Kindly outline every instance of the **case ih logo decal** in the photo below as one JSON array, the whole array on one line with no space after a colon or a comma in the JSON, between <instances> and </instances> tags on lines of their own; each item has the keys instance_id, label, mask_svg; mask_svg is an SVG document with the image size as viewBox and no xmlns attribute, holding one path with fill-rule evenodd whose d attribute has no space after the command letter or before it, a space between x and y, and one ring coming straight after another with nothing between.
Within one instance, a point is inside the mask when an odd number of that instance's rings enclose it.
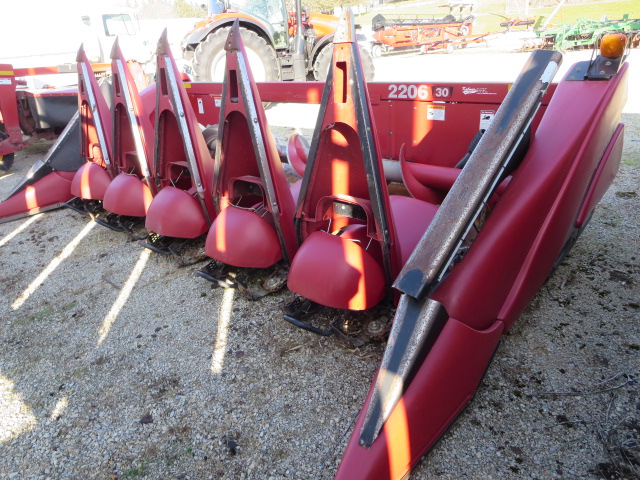
<instances>
[{"instance_id":1,"label":"case ih logo decal","mask_svg":"<svg viewBox=\"0 0 640 480\"><path fill-rule=\"evenodd\" d=\"M496 92L491 92L487 90L489 89L482 87L483 88L478 88L462 87L462 91L464 95L474 94L483 95L496 95Z\"/></svg>"}]
</instances>

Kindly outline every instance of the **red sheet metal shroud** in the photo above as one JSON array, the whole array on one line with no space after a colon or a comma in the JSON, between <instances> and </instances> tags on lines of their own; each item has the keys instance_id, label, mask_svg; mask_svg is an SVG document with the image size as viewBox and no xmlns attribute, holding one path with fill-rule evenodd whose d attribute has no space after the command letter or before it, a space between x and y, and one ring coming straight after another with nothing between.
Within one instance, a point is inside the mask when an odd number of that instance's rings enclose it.
<instances>
[{"instance_id":1,"label":"red sheet metal shroud","mask_svg":"<svg viewBox=\"0 0 640 480\"><path fill-rule=\"evenodd\" d=\"M195 238L206 233L209 227L200 204L196 198L185 191L175 187L170 186L162 189L154 198L147 212L145 227L154 232L168 237L185 238Z\"/></svg>"},{"instance_id":2,"label":"red sheet metal shroud","mask_svg":"<svg viewBox=\"0 0 640 480\"><path fill-rule=\"evenodd\" d=\"M189 102L185 86L172 55L165 29L158 43L157 52L157 81L155 138L154 149L154 173L157 186L161 189L149 206L145 223L147 229L164 236L180 238L193 238L206 233L215 215L211 189L214 177L213 162L198 122Z\"/></svg>"},{"instance_id":3,"label":"red sheet metal shroud","mask_svg":"<svg viewBox=\"0 0 640 480\"><path fill-rule=\"evenodd\" d=\"M393 279L432 219L437 209L434 205L407 197L389 197L386 185L370 100L362 72L358 49L354 47L353 35L345 21L335 36L333 63L323 94L320 116L309 152L296 213L296 224L302 244L291 265L288 283L290 290L318 303L336 308L362 310L375 306L387 295L391 296L390 286Z\"/></svg>"},{"instance_id":4,"label":"red sheet metal shroud","mask_svg":"<svg viewBox=\"0 0 640 480\"><path fill-rule=\"evenodd\" d=\"M157 190L153 177L153 142L154 128L152 118L155 114L155 85L150 86L139 92L144 85L141 81L141 68L133 63L136 76L126 61L116 39L111 53L113 78L113 153L119 174L108 187L104 195L103 206L107 211L120 215L139 217L144 217Z\"/></svg>"},{"instance_id":5,"label":"red sheet metal shroud","mask_svg":"<svg viewBox=\"0 0 640 480\"><path fill-rule=\"evenodd\" d=\"M75 172L53 172L0 203L0 220L9 218L20 215L35 213L44 208L63 203L72 198L71 190L71 180Z\"/></svg>"},{"instance_id":6,"label":"red sheet metal shroud","mask_svg":"<svg viewBox=\"0 0 640 480\"><path fill-rule=\"evenodd\" d=\"M71 185L71 193L75 196L87 200L102 200L108 187L111 182L111 177L103 167L94 163L88 163L84 164L74 175Z\"/></svg>"},{"instance_id":7,"label":"red sheet metal shroud","mask_svg":"<svg viewBox=\"0 0 640 480\"><path fill-rule=\"evenodd\" d=\"M78 99L80 115L81 147L82 155L88 162L77 171L72 183L71 192L77 197L88 200L102 200L107 186L115 175L114 166L112 162L112 123L111 112L97 82L86 54L81 46L77 54L78 70Z\"/></svg>"},{"instance_id":8,"label":"red sheet metal shroud","mask_svg":"<svg viewBox=\"0 0 640 480\"><path fill-rule=\"evenodd\" d=\"M611 81L563 81L559 86L526 157L463 263L445 281L435 295L447 308L451 315L431 350L395 408L382 433L368 450L358 444L363 414L355 427L336 478L388 479L403 478L437 440L471 397L490 360L501 333L507 330L543 283L572 231L582 226L585 218L610 183L619 163L623 127L619 122L626 95L627 65Z\"/></svg>"},{"instance_id":9,"label":"red sheet metal shroud","mask_svg":"<svg viewBox=\"0 0 640 480\"><path fill-rule=\"evenodd\" d=\"M443 433L472 397L499 342L504 326L498 321L485 331L474 330L463 323L450 318L445 325L436 343L424 361L378 437L369 450L358 445L364 415L360 415L352 434L335 478L341 480L361 479L374 480L402 479ZM369 404L370 391L364 405Z\"/></svg>"},{"instance_id":10,"label":"red sheet metal shroud","mask_svg":"<svg viewBox=\"0 0 640 480\"><path fill-rule=\"evenodd\" d=\"M217 216L208 233L205 245L205 253L210 257L229 265L245 267L262 268L270 267L282 259L282 254L278 237L269 216L262 217L252 210L231 207L227 207Z\"/></svg>"},{"instance_id":11,"label":"red sheet metal shroud","mask_svg":"<svg viewBox=\"0 0 640 480\"><path fill-rule=\"evenodd\" d=\"M124 173L120 173L108 186L104 195L103 207L108 211L116 214L137 217L145 217L149 207L153 199L153 195L149 187L136 176Z\"/></svg>"},{"instance_id":12,"label":"red sheet metal shroud","mask_svg":"<svg viewBox=\"0 0 640 480\"><path fill-rule=\"evenodd\" d=\"M219 146L215 162L214 200L218 214L209 231L205 247L206 254L214 259L233 266L243 267L266 268L283 259L289 264L297 249L297 244L293 223L295 208L294 194L288 182L280 159L275 141L271 133L257 88L252 76L240 34L238 21L230 31L225 45L226 55L226 68L219 123L221 130Z\"/></svg>"}]
</instances>

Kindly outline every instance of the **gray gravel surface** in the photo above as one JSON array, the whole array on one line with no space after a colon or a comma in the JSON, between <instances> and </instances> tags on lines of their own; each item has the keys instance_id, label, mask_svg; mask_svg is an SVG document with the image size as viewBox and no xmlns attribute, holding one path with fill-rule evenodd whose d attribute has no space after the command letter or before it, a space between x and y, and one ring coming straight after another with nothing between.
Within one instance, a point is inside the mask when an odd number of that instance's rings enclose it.
<instances>
[{"instance_id":1,"label":"gray gravel surface","mask_svg":"<svg viewBox=\"0 0 640 480\"><path fill-rule=\"evenodd\" d=\"M126 478L241 479L321 479L332 478L385 346L374 343L355 349L332 338L320 338L290 326L281 319L286 290L253 303L232 290L216 288L193 273L196 266L181 267L175 259L149 253L127 237L98 226L71 210L60 210L0 226L0 479L122 479ZM640 117L637 112L624 114L627 130L621 170L579 242L504 339L476 397L414 473L411 478L638 478L640 470L639 323L640 315L639 219ZM13 173L0 177L1 199L34 161L43 156L49 144L43 142L18 153Z\"/></svg>"}]
</instances>

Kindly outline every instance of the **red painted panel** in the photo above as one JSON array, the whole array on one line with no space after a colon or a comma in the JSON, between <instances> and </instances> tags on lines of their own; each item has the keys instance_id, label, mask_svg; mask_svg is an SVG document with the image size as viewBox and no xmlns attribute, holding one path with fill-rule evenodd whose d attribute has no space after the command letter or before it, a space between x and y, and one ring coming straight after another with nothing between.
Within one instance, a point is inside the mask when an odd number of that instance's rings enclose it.
<instances>
[{"instance_id":1,"label":"red painted panel","mask_svg":"<svg viewBox=\"0 0 640 480\"><path fill-rule=\"evenodd\" d=\"M341 480L398 480L403 478L422 456L439 438L472 397L498 344L504 325L499 321L484 331L474 330L458 320L450 318L395 409L380 435L368 450L358 445L365 412L361 412L350 439L335 478ZM371 394L371 389L367 399L366 406Z\"/></svg>"},{"instance_id":2,"label":"red painted panel","mask_svg":"<svg viewBox=\"0 0 640 480\"><path fill-rule=\"evenodd\" d=\"M71 186L71 193L77 197L88 200L102 200L108 187L111 182L111 178L104 168L94 163L88 162L78 169L73 178Z\"/></svg>"},{"instance_id":3,"label":"red painted panel","mask_svg":"<svg viewBox=\"0 0 640 480\"><path fill-rule=\"evenodd\" d=\"M404 265L413 251L415 247L433 219L438 209L436 205L412 198L403 196L390 195L390 207L393 218L401 256L401 264Z\"/></svg>"},{"instance_id":4,"label":"red painted panel","mask_svg":"<svg viewBox=\"0 0 640 480\"><path fill-rule=\"evenodd\" d=\"M362 310L375 306L383 297L386 285L384 273L378 261L364 248L369 242L366 233L366 229L362 227L358 240L353 237L349 239L319 231L311 234L302 244L293 260L288 280L288 288L296 293L323 305L341 309ZM316 288L321 284L323 288ZM312 275L313 281L309 281Z\"/></svg>"},{"instance_id":5,"label":"red painted panel","mask_svg":"<svg viewBox=\"0 0 640 480\"><path fill-rule=\"evenodd\" d=\"M476 328L484 328L497 318L504 319L507 330L545 280L575 223L579 209L593 173L618 125L626 94L627 70L625 65L617 77L609 81L564 82L559 86L535 135L525 158L459 267L455 268L433 295L434 299L442 303L452 316ZM577 100L589 97L589 102Z\"/></svg>"},{"instance_id":6,"label":"red painted panel","mask_svg":"<svg viewBox=\"0 0 640 480\"><path fill-rule=\"evenodd\" d=\"M132 71L129 67L116 40L112 51L113 101L113 160L116 164L117 172L133 175L142 180L145 176L145 168L152 177L154 168L153 157L155 94L155 83L145 91L145 101L141 96L138 86L139 80L133 73L138 73L139 67ZM151 193L156 193L155 183L149 178L147 187ZM135 118L129 117L132 112ZM105 205L106 210L111 210Z\"/></svg>"},{"instance_id":7,"label":"red painted panel","mask_svg":"<svg viewBox=\"0 0 640 480\"><path fill-rule=\"evenodd\" d=\"M239 23L235 22L229 32L225 45L226 55L224 95L221 99L221 111L219 124L220 137L215 162L216 177L213 187L213 194L218 215L233 205L261 209L261 218L256 215L248 216L241 212L232 212L225 219L224 235L231 225L226 225L233 219L246 218L252 228L263 229L262 234L247 243L225 243L225 252L217 251L215 259L227 258L224 262L239 266L269 266L282 258L289 265L298 247L293 221L295 210L295 202L278 151L277 145L268 124L262 102L254 81L240 33ZM261 250L257 245L250 254L249 246L264 236L265 258L261 260L257 256ZM219 239L221 219L213 235ZM281 254L276 254L271 249L280 244ZM266 228L271 228L271 232L267 232Z\"/></svg>"},{"instance_id":8,"label":"red painted panel","mask_svg":"<svg viewBox=\"0 0 640 480\"><path fill-rule=\"evenodd\" d=\"M99 86L83 47L81 46L77 54L78 77L78 99L81 127L81 155L88 161L107 169L110 179L116 176L115 166L113 162L112 138L112 117L110 109ZM86 69L87 75L82 71Z\"/></svg>"},{"instance_id":9,"label":"red painted panel","mask_svg":"<svg viewBox=\"0 0 640 480\"><path fill-rule=\"evenodd\" d=\"M206 255L225 264L241 267L264 268L270 267L282 259L282 252L278 237L268 215L262 216L252 210L229 206L217 216L209 230L206 241L205 248Z\"/></svg>"},{"instance_id":10,"label":"red painted panel","mask_svg":"<svg viewBox=\"0 0 640 480\"><path fill-rule=\"evenodd\" d=\"M624 133L624 125L620 124L617 129L602 158L595 173L588 192L585 197L584 203L576 221L576 227L582 227L584 223L603 196L613 181L618 171L622 153Z\"/></svg>"},{"instance_id":11,"label":"red painted panel","mask_svg":"<svg viewBox=\"0 0 640 480\"><path fill-rule=\"evenodd\" d=\"M74 172L52 172L32 185L25 188L6 200L0 203L0 220L6 220L15 216L19 216L30 213L36 213L38 210L66 202L72 198L71 190L71 180Z\"/></svg>"},{"instance_id":12,"label":"red painted panel","mask_svg":"<svg viewBox=\"0 0 640 480\"><path fill-rule=\"evenodd\" d=\"M471 139L480 128L481 115L485 112L495 112L507 93L509 85L505 83L491 83L367 82L367 89L378 134L379 147L382 158L398 158L400 147L403 143L407 143L407 157L410 162L427 163L438 165L453 166L462 158ZM289 82L285 90L279 82L264 82L257 85L262 100L266 102L301 103L320 103L324 82ZM205 125L218 123L220 100L222 88L220 83L186 83L190 101L200 123ZM533 130L537 128L538 123L557 86L551 85L543 99L543 106L533 122Z\"/></svg>"},{"instance_id":13,"label":"red painted panel","mask_svg":"<svg viewBox=\"0 0 640 480\"><path fill-rule=\"evenodd\" d=\"M179 71L170 50L165 30L158 44L157 55L157 98L155 107L158 120L155 125L155 140L154 171L161 189L183 189L186 196L197 203L205 221L211 222L215 216L212 191L214 172L213 162L194 111L190 106L188 96ZM161 212L153 201L149 211L154 210L155 219L154 224L169 225L176 221L170 217L160 222ZM185 192L201 188L200 202ZM196 228L186 236L178 231L176 237L189 238L199 229ZM199 186L195 179L197 174L201 180ZM167 211L166 216L171 217L171 212Z\"/></svg>"},{"instance_id":14,"label":"red painted panel","mask_svg":"<svg viewBox=\"0 0 640 480\"><path fill-rule=\"evenodd\" d=\"M207 232L208 225L201 206L195 198L185 191L168 185L155 196L148 209L145 224L146 229L164 236L180 238L195 238Z\"/></svg>"},{"instance_id":15,"label":"red painted panel","mask_svg":"<svg viewBox=\"0 0 640 480\"><path fill-rule=\"evenodd\" d=\"M110 183L105 192L103 202L104 208L108 211L120 215L139 217L145 216L153 198L151 191L148 186L141 181L137 176L121 173Z\"/></svg>"}]
</instances>

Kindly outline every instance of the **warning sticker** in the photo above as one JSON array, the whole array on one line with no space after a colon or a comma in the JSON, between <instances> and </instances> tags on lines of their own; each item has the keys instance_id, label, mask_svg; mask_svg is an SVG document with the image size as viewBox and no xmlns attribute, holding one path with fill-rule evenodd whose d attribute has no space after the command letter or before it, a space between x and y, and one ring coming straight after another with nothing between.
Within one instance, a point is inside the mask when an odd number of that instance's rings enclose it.
<instances>
[{"instance_id":1,"label":"warning sticker","mask_svg":"<svg viewBox=\"0 0 640 480\"><path fill-rule=\"evenodd\" d=\"M445 105L427 105L427 120L438 121L445 121Z\"/></svg>"},{"instance_id":2,"label":"warning sticker","mask_svg":"<svg viewBox=\"0 0 640 480\"><path fill-rule=\"evenodd\" d=\"M480 124L479 128L482 129L487 129L495 116L495 111L493 110L482 110L480 113Z\"/></svg>"},{"instance_id":3,"label":"warning sticker","mask_svg":"<svg viewBox=\"0 0 640 480\"><path fill-rule=\"evenodd\" d=\"M214 97L214 102L216 107L220 108L221 106L221 97Z\"/></svg>"},{"instance_id":4,"label":"warning sticker","mask_svg":"<svg viewBox=\"0 0 640 480\"><path fill-rule=\"evenodd\" d=\"M0 79L0 85L9 85L11 84L11 80L9 79Z\"/></svg>"}]
</instances>

